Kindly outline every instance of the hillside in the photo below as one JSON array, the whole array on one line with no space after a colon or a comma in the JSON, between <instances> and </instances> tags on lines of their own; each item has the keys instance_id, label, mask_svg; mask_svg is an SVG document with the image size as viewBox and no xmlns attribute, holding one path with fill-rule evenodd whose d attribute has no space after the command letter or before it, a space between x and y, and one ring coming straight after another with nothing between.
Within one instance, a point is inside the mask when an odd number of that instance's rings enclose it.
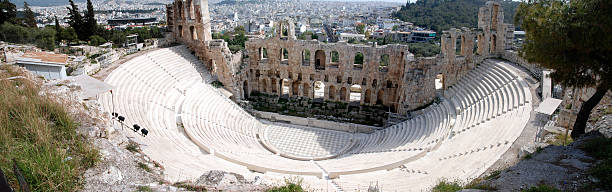
<instances>
[{"instance_id":1,"label":"hillside","mask_svg":"<svg viewBox=\"0 0 612 192\"><path fill-rule=\"evenodd\" d=\"M485 4L489 0L418 0L413 3L409 2L397 12L392 15L404 21L411 22L418 26L422 26L440 32L448 29L452 27L458 28L463 27L477 27L477 23L478 9ZM504 10L504 23L513 23L513 19L514 13L519 3L509 0L500 1Z\"/></svg>"},{"instance_id":2,"label":"hillside","mask_svg":"<svg viewBox=\"0 0 612 192\"><path fill-rule=\"evenodd\" d=\"M13 3L19 8L23 7L25 1L31 6L49 6L68 5L70 1L66 0L10 0L11 3ZM74 0L75 3L81 3L86 2L86 0Z\"/></svg>"}]
</instances>

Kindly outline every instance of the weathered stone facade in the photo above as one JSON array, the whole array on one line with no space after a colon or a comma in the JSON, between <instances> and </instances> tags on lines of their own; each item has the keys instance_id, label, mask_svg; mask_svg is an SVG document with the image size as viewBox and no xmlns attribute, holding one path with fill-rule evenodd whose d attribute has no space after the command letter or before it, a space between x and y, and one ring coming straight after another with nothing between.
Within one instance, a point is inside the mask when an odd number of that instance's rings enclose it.
<instances>
[{"instance_id":1,"label":"weathered stone facade","mask_svg":"<svg viewBox=\"0 0 612 192\"><path fill-rule=\"evenodd\" d=\"M232 55L224 40L211 40L209 17L206 0L175 0L169 11L168 22L176 39L190 48L234 95L234 99L243 100L255 91L273 95L293 97L304 97L350 103L351 99L351 86L357 85L361 88L359 105L384 105L401 115L432 102L436 96L435 79L440 76L444 89L453 85L465 74L483 60L490 57L502 57L511 44L513 26L503 23L504 15L500 4L496 2L487 2L485 6L479 9L478 29L452 29L445 31L441 37L441 53L435 57L423 58L415 58L406 45L357 45L344 42L332 43L325 43L314 40L298 40L295 35L294 23L290 18L277 22L275 27L276 31L274 36L266 39L252 38L246 42L246 57L240 52ZM323 97L315 95L315 86L324 85Z\"/></svg>"}]
</instances>

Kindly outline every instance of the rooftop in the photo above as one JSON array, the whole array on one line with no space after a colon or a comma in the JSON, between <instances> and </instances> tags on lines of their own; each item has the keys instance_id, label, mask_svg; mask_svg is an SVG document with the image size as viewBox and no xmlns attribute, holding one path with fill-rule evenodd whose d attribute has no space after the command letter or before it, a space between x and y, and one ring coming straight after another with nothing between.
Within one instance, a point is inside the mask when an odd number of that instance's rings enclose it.
<instances>
[{"instance_id":1,"label":"rooftop","mask_svg":"<svg viewBox=\"0 0 612 192\"><path fill-rule=\"evenodd\" d=\"M66 64L69 57L65 54L57 54L50 52L27 52L23 54L19 60L24 61L36 62L47 63Z\"/></svg>"}]
</instances>

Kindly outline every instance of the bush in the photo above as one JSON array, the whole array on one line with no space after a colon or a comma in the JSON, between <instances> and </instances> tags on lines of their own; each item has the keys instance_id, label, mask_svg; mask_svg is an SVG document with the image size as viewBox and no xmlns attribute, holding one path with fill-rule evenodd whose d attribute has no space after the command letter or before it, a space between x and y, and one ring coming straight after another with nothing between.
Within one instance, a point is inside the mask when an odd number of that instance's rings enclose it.
<instances>
[{"instance_id":1,"label":"bush","mask_svg":"<svg viewBox=\"0 0 612 192\"><path fill-rule=\"evenodd\" d=\"M432 190L432 192L453 192L458 191L463 189L463 187L457 181L453 182L445 181L447 180L441 180Z\"/></svg>"},{"instance_id":2,"label":"bush","mask_svg":"<svg viewBox=\"0 0 612 192\"><path fill-rule=\"evenodd\" d=\"M287 185L270 189L265 192L304 192L304 191L300 185L295 183L288 183Z\"/></svg>"},{"instance_id":3,"label":"bush","mask_svg":"<svg viewBox=\"0 0 612 192\"><path fill-rule=\"evenodd\" d=\"M140 168L148 172L151 172L151 170L147 164L141 162L137 162L139 168Z\"/></svg>"},{"instance_id":4,"label":"bush","mask_svg":"<svg viewBox=\"0 0 612 192\"><path fill-rule=\"evenodd\" d=\"M32 191L77 191L83 183L81 176L85 170L95 165L99 160L100 156L97 150L93 148L84 136L77 134L76 130L78 123L73 120L65 110L63 104L54 101L48 96L39 95L40 87L31 81L24 79L17 80L0 80L0 166L7 178L10 186L15 187L19 186L17 179L12 170L12 160L15 160ZM4 79L11 76L22 75L11 66L0 66L0 71L5 70L9 71L0 73L0 79Z\"/></svg>"},{"instance_id":5,"label":"bush","mask_svg":"<svg viewBox=\"0 0 612 192\"><path fill-rule=\"evenodd\" d=\"M561 190L559 190L553 187L546 185L537 185L539 186L532 187L528 189L524 190L521 191L523 192L561 192Z\"/></svg>"},{"instance_id":6,"label":"bush","mask_svg":"<svg viewBox=\"0 0 612 192\"><path fill-rule=\"evenodd\" d=\"M127 150L134 153L139 152L139 145L137 143L133 142L130 141L126 147Z\"/></svg>"},{"instance_id":7,"label":"bush","mask_svg":"<svg viewBox=\"0 0 612 192\"><path fill-rule=\"evenodd\" d=\"M90 39L89 44L89 45L96 46L98 46L107 42L106 41L103 37L96 35L94 35L88 38Z\"/></svg>"}]
</instances>

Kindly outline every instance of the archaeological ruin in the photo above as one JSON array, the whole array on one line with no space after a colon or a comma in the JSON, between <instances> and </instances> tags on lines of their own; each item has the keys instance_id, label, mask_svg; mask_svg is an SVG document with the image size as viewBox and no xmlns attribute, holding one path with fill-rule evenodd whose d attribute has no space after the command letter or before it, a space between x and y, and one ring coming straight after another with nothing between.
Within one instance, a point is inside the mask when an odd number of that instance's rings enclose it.
<instances>
[{"instance_id":1,"label":"archaeological ruin","mask_svg":"<svg viewBox=\"0 0 612 192\"><path fill-rule=\"evenodd\" d=\"M262 38L248 38L245 50L232 53L223 39L212 39L207 0L175 0L167 9L168 25L173 39L180 45L149 52L128 61L112 72L104 81L114 87L112 95L106 94L99 99L105 111L126 115L126 124L138 124L150 131L146 138L134 137L135 141L142 144L142 151L166 168L164 177L171 181L194 180L207 170L219 170L281 182L290 177L300 177L311 191L366 191L374 184L387 190L420 191L431 188L440 178L468 181L482 175L508 152L518 150L515 142L523 132L533 114L533 102L539 100L533 90L538 80L531 74L542 74L510 50L514 26L503 23L503 10L498 2L487 2L478 12L478 28L449 29L441 35L441 53L434 57L414 57L407 45L350 44L346 42L325 43L314 40L297 40L291 17L275 23L275 34Z\"/></svg>"}]
</instances>

